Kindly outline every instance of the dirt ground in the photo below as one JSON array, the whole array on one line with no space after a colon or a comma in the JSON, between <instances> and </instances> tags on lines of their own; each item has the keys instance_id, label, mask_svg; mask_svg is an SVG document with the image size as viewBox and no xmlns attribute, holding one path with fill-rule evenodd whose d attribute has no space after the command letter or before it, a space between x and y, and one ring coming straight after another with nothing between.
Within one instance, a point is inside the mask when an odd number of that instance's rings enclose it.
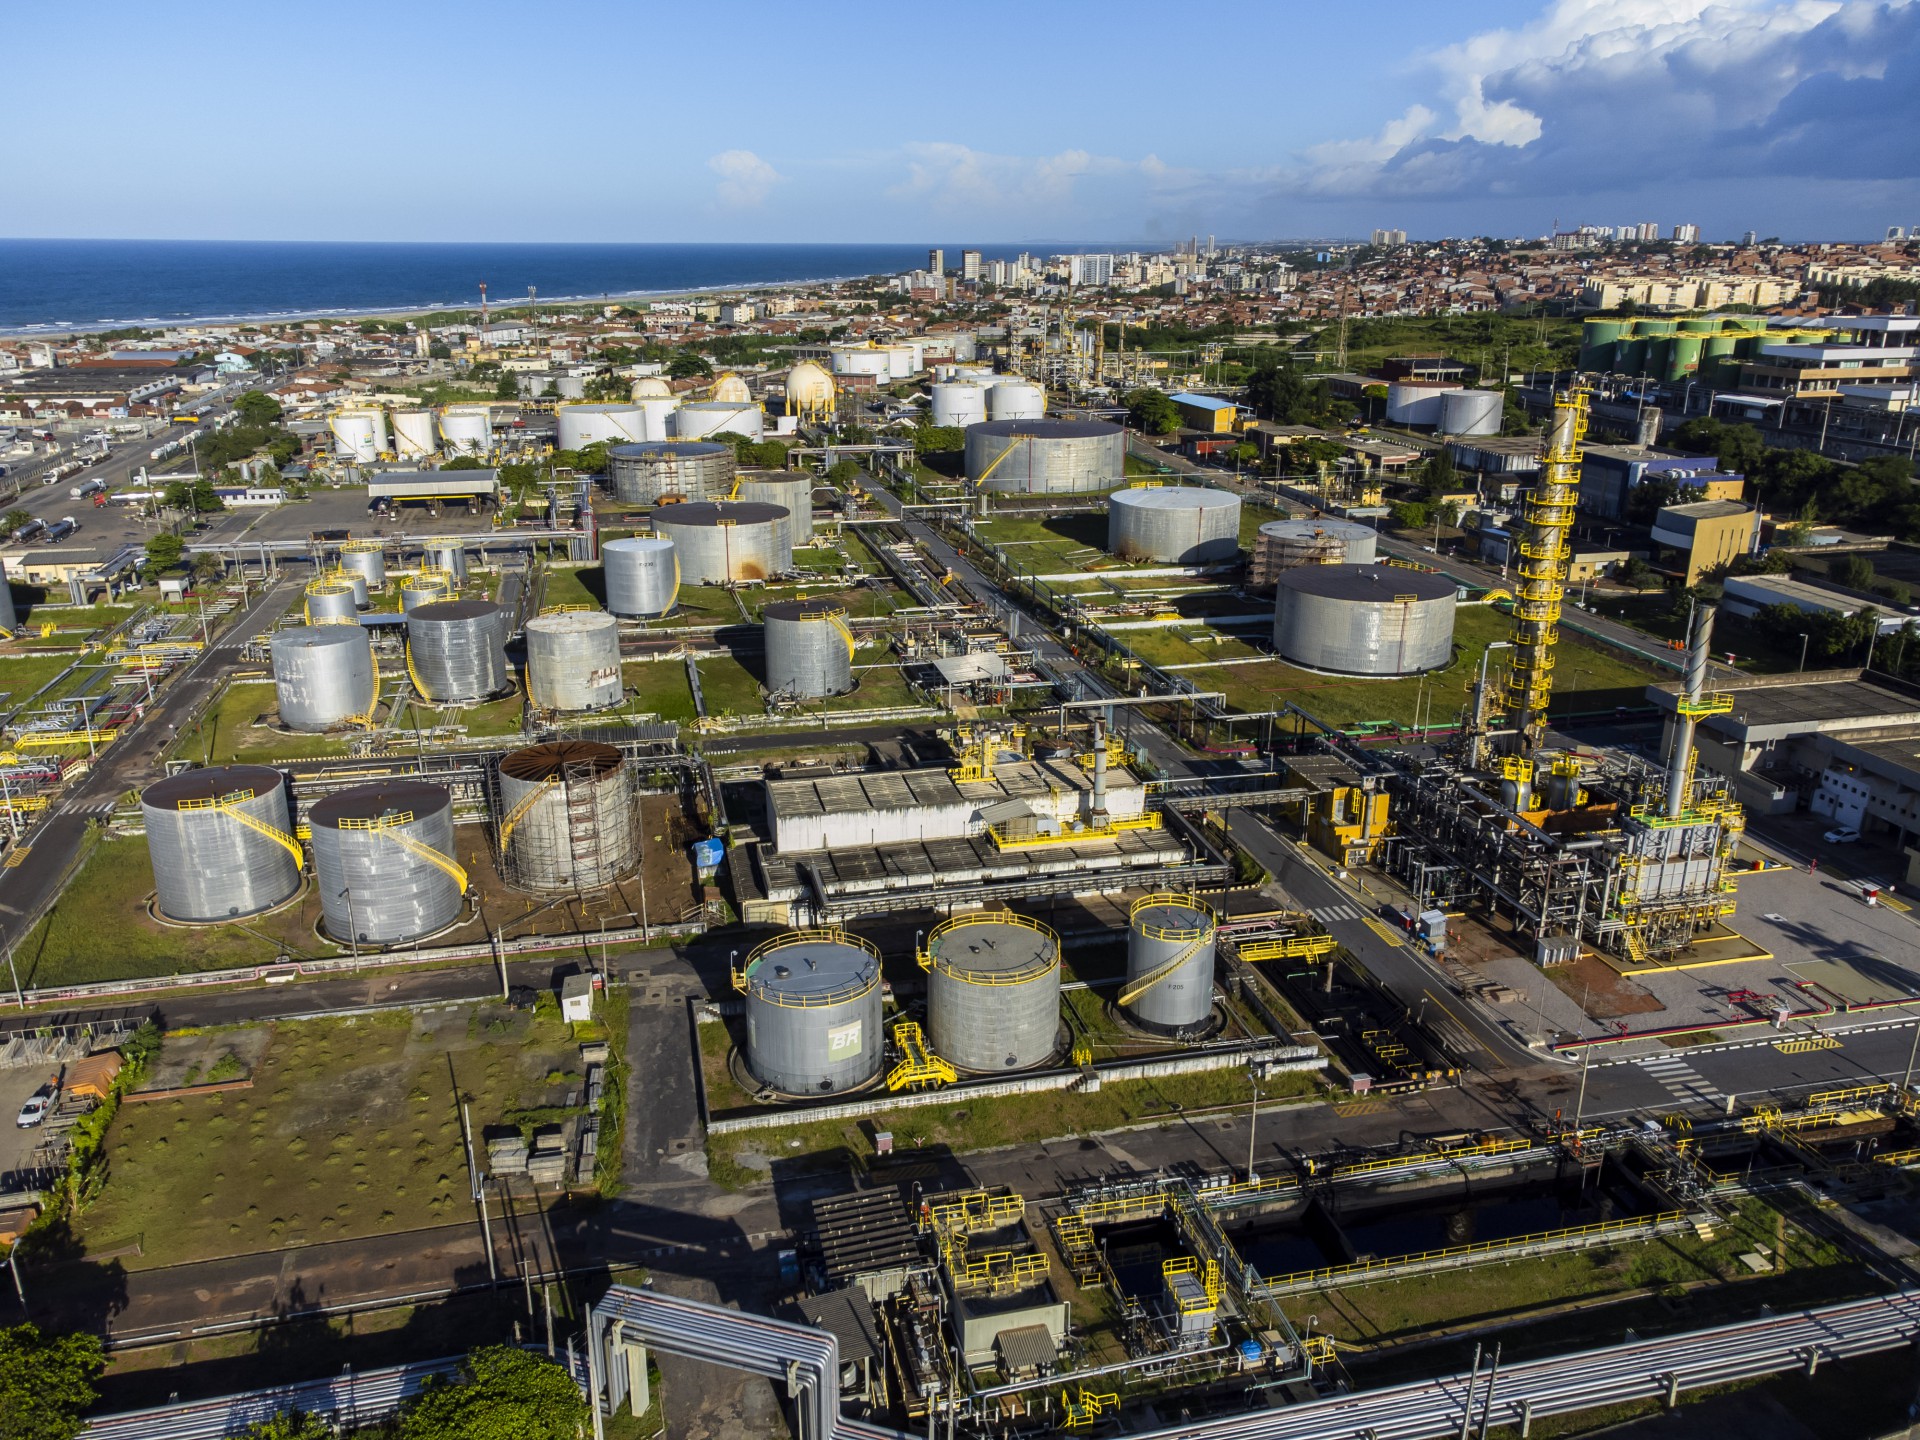
<instances>
[{"instance_id":1,"label":"dirt ground","mask_svg":"<svg viewBox=\"0 0 1920 1440\"><path fill-rule=\"evenodd\" d=\"M1649 991L1621 975L1605 962L1591 955L1584 955L1576 961L1548 969L1544 972L1554 985L1570 998L1581 1004L1591 1018L1598 1021L1663 1011L1668 1007Z\"/></svg>"},{"instance_id":2,"label":"dirt ground","mask_svg":"<svg viewBox=\"0 0 1920 1440\"><path fill-rule=\"evenodd\" d=\"M238 1026L206 1030L170 1032L140 1087L141 1091L160 1091L225 1080L239 1080L251 1074L264 1056L272 1039L271 1026Z\"/></svg>"}]
</instances>

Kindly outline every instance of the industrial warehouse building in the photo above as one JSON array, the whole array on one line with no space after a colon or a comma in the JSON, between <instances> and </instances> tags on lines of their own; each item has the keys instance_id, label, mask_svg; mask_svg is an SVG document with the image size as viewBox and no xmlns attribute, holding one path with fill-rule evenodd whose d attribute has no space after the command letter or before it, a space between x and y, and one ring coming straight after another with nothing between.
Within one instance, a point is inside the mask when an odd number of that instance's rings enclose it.
<instances>
[{"instance_id":1,"label":"industrial warehouse building","mask_svg":"<svg viewBox=\"0 0 1920 1440\"><path fill-rule=\"evenodd\" d=\"M1657 560L1684 574L1684 585L1697 584L1703 574L1757 549L1761 517L1758 511L1734 500L1712 499L1661 508L1650 532Z\"/></svg>"}]
</instances>

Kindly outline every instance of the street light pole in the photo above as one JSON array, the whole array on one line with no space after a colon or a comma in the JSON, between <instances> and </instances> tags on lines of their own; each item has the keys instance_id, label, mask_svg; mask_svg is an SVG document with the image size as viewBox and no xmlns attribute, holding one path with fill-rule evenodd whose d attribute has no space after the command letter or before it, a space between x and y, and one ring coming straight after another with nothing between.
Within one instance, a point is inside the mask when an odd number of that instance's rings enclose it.
<instances>
[{"instance_id":1,"label":"street light pole","mask_svg":"<svg viewBox=\"0 0 1920 1440\"><path fill-rule=\"evenodd\" d=\"M1799 672L1804 672L1809 635L1804 632L1798 636L1803 641L1799 664Z\"/></svg>"},{"instance_id":2,"label":"street light pole","mask_svg":"<svg viewBox=\"0 0 1920 1440\"><path fill-rule=\"evenodd\" d=\"M1257 1182L1258 1178L1255 1167L1258 1104L1259 1098L1259 1078L1254 1066L1250 1064L1248 1069L1253 1095L1250 1117L1249 1144L1247 1168L1247 1178L1249 1183Z\"/></svg>"}]
</instances>

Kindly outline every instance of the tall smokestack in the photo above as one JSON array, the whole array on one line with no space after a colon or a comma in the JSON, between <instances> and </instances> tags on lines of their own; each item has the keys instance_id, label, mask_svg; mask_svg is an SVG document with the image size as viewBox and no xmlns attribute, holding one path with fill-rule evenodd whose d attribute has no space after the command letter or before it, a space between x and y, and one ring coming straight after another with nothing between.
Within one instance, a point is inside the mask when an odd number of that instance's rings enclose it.
<instances>
[{"instance_id":1,"label":"tall smokestack","mask_svg":"<svg viewBox=\"0 0 1920 1440\"><path fill-rule=\"evenodd\" d=\"M1675 741L1670 757L1665 813L1670 820L1679 816L1687 800L1688 757L1694 746L1697 726L1697 708L1705 691L1710 659L1710 645L1717 607L1708 603L1699 606L1694 613L1682 693L1678 710Z\"/></svg>"},{"instance_id":2,"label":"tall smokestack","mask_svg":"<svg viewBox=\"0 0 1920 1440\"><path fill-rule=\"evenodd\" d=\"M1104 826L1108 822L1107 803L1107 786L1108 752L1105 722L1097 717L1093 723L1093 782L1091 824L1096 827Z\"/></svg>"}]
</instances>

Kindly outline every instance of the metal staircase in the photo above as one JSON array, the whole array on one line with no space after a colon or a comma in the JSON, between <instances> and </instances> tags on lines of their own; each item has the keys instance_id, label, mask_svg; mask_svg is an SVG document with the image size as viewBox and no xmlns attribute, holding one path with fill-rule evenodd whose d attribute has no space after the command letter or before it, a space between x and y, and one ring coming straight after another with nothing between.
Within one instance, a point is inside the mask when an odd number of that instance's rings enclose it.
<instances>
[{"instance_id":1,"label":"metal staircase","mask_svg":"<svg viewBox=\"0 0 1920 1440\"><path fill-rule=\"evenodd\" d=\"M1198 935L1171 958L1124 988L1117 1002L1122 1008L1131 1005L1148 991L1175 973L1214 938L1211 928Z\"/></svg>"}]
</instances>

